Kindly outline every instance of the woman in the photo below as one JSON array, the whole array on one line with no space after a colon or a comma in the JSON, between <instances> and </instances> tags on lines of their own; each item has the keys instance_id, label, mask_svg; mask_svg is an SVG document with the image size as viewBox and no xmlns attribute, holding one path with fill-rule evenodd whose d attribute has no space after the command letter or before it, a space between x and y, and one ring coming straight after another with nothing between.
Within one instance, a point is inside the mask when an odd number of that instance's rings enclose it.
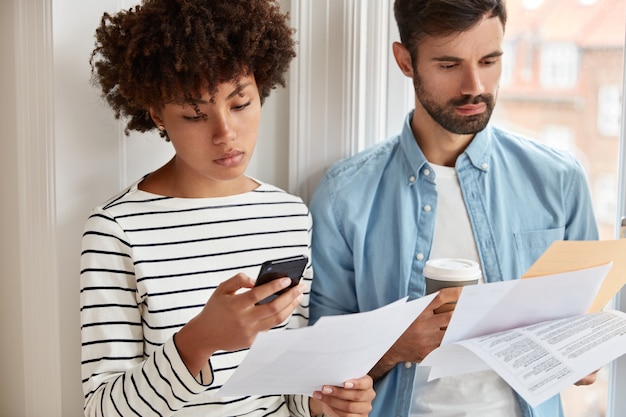
<instances>
[{"instance_id":1,"label":"woman","mask_svg":"<svg viewBox=\"0 0 626 417\"><path fill-rule=\"evenodd\" d=\"M112 15L105 14L96 33L96 44L91 60L93 78L117 116L127 119L127 130L147 131L157 128L174 147L175 157L93 211L86 223L81 261L81 304L82 368L86 416L266 416L304 416L324 414L328 416L365 416L369 412L374 394L369 376L345 382L344 387L326 386L312 397L284 395L220 398L214 394L236 369L258 332L305 326L308 316L308 285L299 284L265 305L257 302L288 286L289 279L276 280L255 288L251 279L265 260L304 254L310 258L311 217L302 200L244 174L256 143L262 102L276 85L284 85L284 75L294 54L292 32L274 0L146 0L138 7ZM304 274L304 281L312 280L310 264Z\"/></svg>"}]
</instances>

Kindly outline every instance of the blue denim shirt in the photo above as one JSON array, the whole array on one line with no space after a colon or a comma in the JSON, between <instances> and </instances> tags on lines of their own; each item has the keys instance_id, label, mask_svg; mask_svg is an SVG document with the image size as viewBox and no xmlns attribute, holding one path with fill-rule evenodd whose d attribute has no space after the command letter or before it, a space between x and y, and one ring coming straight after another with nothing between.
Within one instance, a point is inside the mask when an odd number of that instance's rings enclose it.
<instances>
[{"instance_id":1,"label":"blue denim shirt","mask_svg":"<svg viewBox=\"0 0 626 417\"><path fill-rule=\"evenodd\" d=\"M401 134L335 164L320 181L310 204L313 220L312 258L315 273L311 293L311 324L322 316L373 310L408 295L412 299L424 296L425 284L422 272L430 252L437 209L437 197L434 172L417 144L410 127L412 112L407 117ZM456 169L474 235L486 283L518 279L555 240L590 240L599 238L585 174L577 161L570 155L499 129L490 125L476 136L456 161ZM408 416L416 364L398 365L375 385L377 394L371 417ZM559 395L533 409L518 396L524 417L562 417Z\"/></svg>"}]
</instances>

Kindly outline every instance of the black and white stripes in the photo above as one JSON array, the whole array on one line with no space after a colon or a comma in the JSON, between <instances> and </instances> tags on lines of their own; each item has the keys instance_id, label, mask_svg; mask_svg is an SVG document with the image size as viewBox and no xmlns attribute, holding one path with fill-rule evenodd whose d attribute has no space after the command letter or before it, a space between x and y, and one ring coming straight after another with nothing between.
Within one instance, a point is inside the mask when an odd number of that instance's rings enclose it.
<instances>
[{"instance_id":1,"label":"black and white stripes","mask_svg":"<svg viewBox=\"0 0 626 417\"><path fill-rule=\"evenodd\" d=\"M92 212L85 226L81 264L81 317L83 389L85 396L85 414L89 416L269 416L308 415L308 398L275 396L235 398L218 398L213 394L229 377L248 351L215 353L197 380L187 370L178 354L172 338L176 331L199 312L219 284L239 272L255 277L263 261L301 254L310 255L311 219L307 208L300 199L264 183L253 192L229 197L202 199L166 198L139 191L136 184ZM281 328L304 327L308 319L308 293L302 304ZM309 264L303 282L310 284L312 272Z\"/></svg>"}]
</instances>

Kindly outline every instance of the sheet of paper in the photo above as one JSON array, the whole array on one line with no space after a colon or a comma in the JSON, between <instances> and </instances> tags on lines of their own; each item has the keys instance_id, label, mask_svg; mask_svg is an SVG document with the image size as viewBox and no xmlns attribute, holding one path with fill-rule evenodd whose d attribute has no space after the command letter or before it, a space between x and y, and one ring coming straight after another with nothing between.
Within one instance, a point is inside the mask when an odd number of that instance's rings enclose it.
<instances>
[{"instance_id":1,"label":"sheet of paper","mask_svg":"<svg viewBox=\"0 0 626 417\"><path fill-rule=\"evenodd\" d=\"M603 311L600 312L551 321L481 337L465 340L438 348L425 358L421 365L433 367L429 375L429 380L490 368L497 372L514 390L533 406L541 403L587 375L626 353L626 313L618 311Z\"/></svg>"},{"instance_id":2,"label":"sheet of paper","mask_svg":"<svg viewBox=\"0 0 626 417\"><path fill-rule=\"evenodd\" d=\"M517 280L464 287L443 340L442 345L544 321L584 314L588 311L612 265L612 263L574 271L543 276L539 279Z\"/></svg>"},{"instance_id":3,"label":"sheet of paper","mask_svg":"<svg viewBox=\"0 0 626 417\"><path fill-rule=\"evenodd\" d=\"M270 394L299 394L310 395L326 384L341 386L348 379L364 376L378 361L430 302L436 294L408 302L404 299L372 311L355 314L322 317L314 326L298 329L263 333L258 335L244 360L232 376L216 393L220 396L263 395Z\"/></svg>"},{"instance_id":4,"label":"sheet of paper","mask_svg":"<svg viewBox=\"0 0 626 417\"><path fill-rule=\"evenodd\" d=\"M524 274L523 278L528 278L556 273L581 269L613 262L613 266L601 288L589 311L594 312L599 311L605 307L615 295L626 283L626 239L616 240L588 241L555 241L528 271Z\"/></svg>"}]
</instances>

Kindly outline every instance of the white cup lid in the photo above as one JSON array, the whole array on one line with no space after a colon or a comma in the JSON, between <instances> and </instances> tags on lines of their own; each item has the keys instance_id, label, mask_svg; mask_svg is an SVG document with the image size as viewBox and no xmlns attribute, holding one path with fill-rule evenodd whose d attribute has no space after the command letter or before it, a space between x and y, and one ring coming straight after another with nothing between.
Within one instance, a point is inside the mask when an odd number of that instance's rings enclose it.
<instances>
[{"instance_id":1,"label":"white cup lid","mask_svg":"<svg viewBox=\"0 0 626 417\"><path fill-rule=\"evenodd\" d=\"M480 279L482 274L478 263L470 260L457 258L442 258L440 259L432 259L427 261L423 271L424 275L432 279L435 279L451 281L463 281L476 279Z\"/></svg>"}]
</instances>

